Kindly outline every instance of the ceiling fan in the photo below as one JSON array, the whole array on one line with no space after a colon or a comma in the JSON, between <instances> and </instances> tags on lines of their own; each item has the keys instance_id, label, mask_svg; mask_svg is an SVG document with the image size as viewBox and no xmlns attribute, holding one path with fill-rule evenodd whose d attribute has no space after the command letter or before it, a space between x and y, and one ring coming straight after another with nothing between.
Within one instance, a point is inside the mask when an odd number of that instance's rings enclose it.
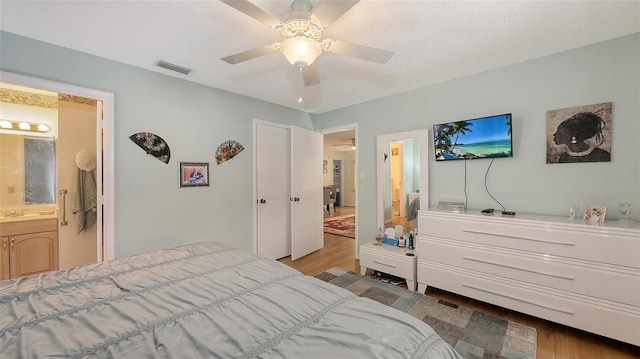
<instances>
[{"instance_id":1,"label":"ceiling fan","mask_svg":"<svg viewBox=\"0 0 640 359\"><path fill-rule=\"evenodd\" d=\"M293 0L290 11L280 20L267 13L247 0L220 0L220 1L280 32L283 40L279 43L274 43L225 57L220 59L230 64L235 64L278 51L282 53L290 63L297 67L302 74L304 85L309 86L320 84L319 78L315 60L323 51L352 57L383 64L387 62L392 56L393 52L333 39L322 39L322 32L361 0L323 0L314 9L312 3L308 0Z\"/></svg>"},{"instance_id":2,"label":"ceiling fan","mask_svg":"<svg viewBox=\"0 0 640 359\"><path fill-rule=\"evenodd\" d=\"M350 143L335 144L332 146L350 147L351 147L351 149L355 150L356 146L356 143L355 138L352 138Z\"/></svg>"}]
</instances>

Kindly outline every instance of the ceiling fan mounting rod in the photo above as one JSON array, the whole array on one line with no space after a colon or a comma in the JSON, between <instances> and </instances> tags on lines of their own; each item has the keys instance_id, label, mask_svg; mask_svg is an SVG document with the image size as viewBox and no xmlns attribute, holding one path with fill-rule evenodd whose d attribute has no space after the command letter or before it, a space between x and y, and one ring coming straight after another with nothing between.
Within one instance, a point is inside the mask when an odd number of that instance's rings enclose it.
<instances>
[{"instance_id":1,"label":"ceiling fan mounting rod","mask_svg":"<svg viewBox=\"0 0 640 359\"><path fill-rule=\"evenodd\" d=\"M301 12L305 12L309 13L311 12L313 8L313 4L308 0L295 0L291 3L290 7L292 11Z\"/></svg>"}]
</instances>

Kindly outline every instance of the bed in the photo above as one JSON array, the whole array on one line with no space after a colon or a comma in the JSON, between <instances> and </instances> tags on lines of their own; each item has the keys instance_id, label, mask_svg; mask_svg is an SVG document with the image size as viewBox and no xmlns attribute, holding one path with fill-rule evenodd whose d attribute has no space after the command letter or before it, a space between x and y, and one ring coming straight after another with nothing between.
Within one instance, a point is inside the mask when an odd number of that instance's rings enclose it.
<instances>
[{"instance_id":1,"label":"bed","mask_svg":"<svg viewBox=\"0 0 640 359\"><path fill-rule=\"evenodd\" d=\"M0 282L0 357L9 358L239 358L460 358L453 349L447 344L424 322L396 310L315 278L303 274L281 263L215 242L206 242L162 250L66 270Z\"/></svg>"}]
</instances>

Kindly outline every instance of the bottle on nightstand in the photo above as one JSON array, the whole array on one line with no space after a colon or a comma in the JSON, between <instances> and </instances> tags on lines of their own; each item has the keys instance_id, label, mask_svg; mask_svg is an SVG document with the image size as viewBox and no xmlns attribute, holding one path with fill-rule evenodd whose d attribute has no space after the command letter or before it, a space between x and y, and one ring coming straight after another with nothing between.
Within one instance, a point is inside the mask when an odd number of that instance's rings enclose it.
<instances>
[{"instance_id":1,"label":"bottle on nightstand","mask_svg":"<svg viewBox=\"0 0 640 359\"><path fill-rule=\"evenodd\" d=\"M376 238L376 241L379 242L380 242L384 234L383 233L382 227L378 227Z\"/></svg>"},{"instance_id":2,"label":"bottle on nightstand","mask_svg":"<svg viewBox=\"0 0 640 359\"><path fill-rule=\"evenodd\" d=\"M413 229L409 234L408 238L408 242L407 247L411 250L413 250L414 249L415 237Z\"/></svg>"}]
</instances>

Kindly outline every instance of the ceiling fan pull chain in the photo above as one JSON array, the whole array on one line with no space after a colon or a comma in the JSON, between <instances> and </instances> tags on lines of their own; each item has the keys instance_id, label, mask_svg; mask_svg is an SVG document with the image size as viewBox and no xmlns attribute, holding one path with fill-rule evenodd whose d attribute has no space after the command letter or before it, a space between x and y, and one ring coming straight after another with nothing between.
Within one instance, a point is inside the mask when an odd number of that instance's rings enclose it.
<instances>
[{"instance_id":1,"label":"ceiling fan pull chain","mask_svg":"<svg viewBox=\"0 0 640 359\"><path fill-rule=\"evenodd\" d=\"M302 94L303 90L303 80L302 82L298 82L298 86L299 96L297 100L298 103L302 103L303 102L303 98ZM300 74L302 74L303 68L301 67L297 68L299 69Z\"/></svg>"}]
</instances>

